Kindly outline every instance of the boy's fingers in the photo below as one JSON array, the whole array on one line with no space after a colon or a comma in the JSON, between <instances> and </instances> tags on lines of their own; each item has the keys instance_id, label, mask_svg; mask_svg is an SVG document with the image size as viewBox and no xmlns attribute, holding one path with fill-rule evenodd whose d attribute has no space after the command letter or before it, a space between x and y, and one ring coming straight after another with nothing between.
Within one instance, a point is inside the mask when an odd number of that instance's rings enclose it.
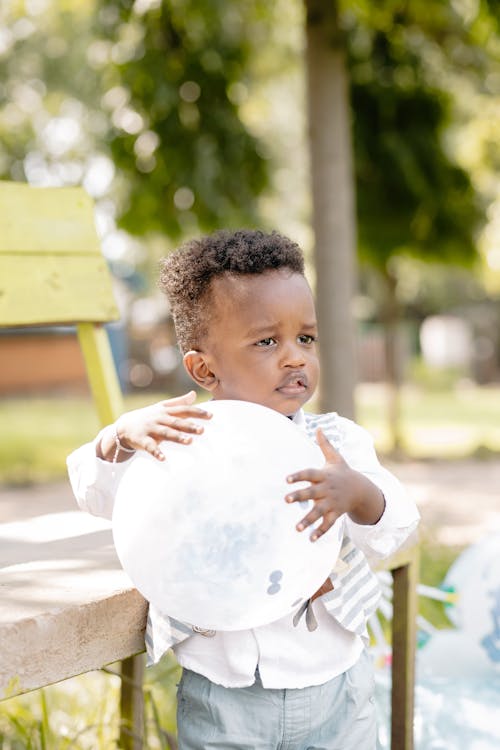
<instances>
[{"instance_id":1,"label":"boy's fingers","mask_svg":"<svg viewBox=\"0 0 500 750\"><path fill-rule=\"evenodd\" d=\"M164 405L171 406L179 404L192 404L196 399L196 393L193 389L187 393L180 396L165 400L161 403Z\"/></svg>"},{"instance_id":2,"label":"boy's fingers","mask_svg":"<svg viewBox=\"0 0 500 750\"><path fill-rule=\"evenodd\" d=\"M321 428L317 428L316 434L317 442L325 457L327 463L343 463L343 458L336 450L330 442L326 437Z\"/></svg>"},{"instance_id":3,"label":"boy's fingers","mask_svg":"<svg viewBox=\"0 0 500 750\"><path fill-rule=\"evenodd\" d=\"M322 524L313 531L310 537L311 542L315 542L318 539L323 535L330 529L334 522L335 521L328 521L324 520Z\"/></svg>"},{"instance_id":4,"label":"boy's fingers","mask_svg":"<svg viewBox=\"0 0 500 750\"><path fill-rule=\"evenodd\" d=\"M328 531L337 519L329 514L328 518L324 515L322 523L313 530L310 536L310 540L314 542ZM308 520L308 516L306 516L296 527L299 532L312 525L319 518L313 518L312 520Z\"/></svg>"},{"instance_id":5,"label":"boy's fingers","mask_svg":"<svg viewBox=\"0 0 500 750\"><path fill-rule=\"evenodd\" d=\"M193 422L182 419L169 416L159 422L158 434L169 439L169 436L166 430L171 429L180 432L185 432L193 434L199 434L203 432L204 428L200 425Z\"/></svg>"},{"instance_id":6,"label":"boy's fingers","mask_svg":"<svg viewBox=\"0 0 500 750\"><path fill-rule=\"evenodd\" d=\"M317 504L303 519L297 523L296 527L298 531L302 531L309 526L319 519L323 515Z\"/></svg>"},{"instance_id":7,"label":"boy's fingers","mask_svg":"<svg viewBox=\"0 0 500 750\"><path fill-rule=\"evenodd\" d=\"M153 438L148 437L144 441L143 446L143 450L149 453L158 460L162 461L166 458L163 453L158 446L156 442Z\"/></svg>"},{"instance_id":8,"label":"boy's fingers","mask_svg":"<svg viewBox=\"0 0 500 750\"><path fill-rule=\"evenodd\" d=\"M181 431L180 432L181 428L176 425L174 427L168 426L164 427L157 432L161 440L166 440L172 442L187 444L192 442L192 438ZM197 428L196 430L192 430L192 432L200 432Z\"/></svg>"},{"instance_id":9,"label":"boy's fingers","mask_svg":"<svg viewBox=\"0 0 500 750\"><path fill-rule=\"evenodd\" d=\"M203 409L199 407L193 406L189 406L180 405L176 406L167 408L167 415L173 415L181 417L208 419L212 418L212 413L208 412Z\"/></svg>"},{"instance_id":10,"label":"boy's fingers","mask_svg":"<svg viewBox=\"0 0 500 750\"><path fill-rule=\"evenodd\" d=\"M321 469L314 469L312 468L303 470L288 476L286 481L289 483L294 483L300 481L308 481L312 483L317 483L322 481L324 477L324 471Z\"/></svg>"},{"instance_id":11,"label":"boy's fingers","mask_svg":"<svg viewBox=\"0 0 500 750\"><path fill-rule=\"evenodd\" d=\"M286 502L290 503L297 502L303 502L309 500L316 500L324 496L324 488L318 485L309 485L309 486L300 490L297 490L292 493L287 494L285 497Z\"/></svg>"}]
</instances>

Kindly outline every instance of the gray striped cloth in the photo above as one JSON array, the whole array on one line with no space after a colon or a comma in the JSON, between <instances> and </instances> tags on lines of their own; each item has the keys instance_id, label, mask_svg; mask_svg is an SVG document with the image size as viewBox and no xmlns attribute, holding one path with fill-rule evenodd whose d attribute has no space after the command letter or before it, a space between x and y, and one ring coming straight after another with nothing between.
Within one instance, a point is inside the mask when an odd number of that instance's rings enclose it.
<instances>
[{"instance_id":1,"label":"gray striped cloth","mask_svg":"<svg viewBox=\"0 0 500 750\"><path fill-rule=\"evenodd\" d=\"M320 597L327 611L344 628L361 636L364 640L368 641L367 622L376 609L381 595L380 585L377 577L370 567L363 553L356 547L348 536L344 535L341 551L330 576L333 589ZM167 650L195 633L199 633L208 637L214 635L214 631L201 629L195 625L185 623L161 613L156 607L150 604L145 639L148 665L157 663ZM343 434L340 420L336 412L322 415L304 414L306 434L314 441L317 429L321 428L336 450L342 453ZM310 608L308 615L314 626L314 621Z\"/></svg>"},{"instance_id":2,"label":"gray striped cloth","mask_svg":"<svg viewBox=\"0 0 500 750\"><path fill-rule=\"evenodd\" d=\"M381 590L377 576L371 569L364 554L356 547L345 533L338 559L329 577L334 588L321 597L326 609L344 628L357 634L368 640L367 621L375 611L381 598ZM311 439L315 440L316 430L320 428L336 450L341 454L344 436L339 418L335 412L321 415L313 415L305 413L306 433Z\"/></svg>"}]
</instances>

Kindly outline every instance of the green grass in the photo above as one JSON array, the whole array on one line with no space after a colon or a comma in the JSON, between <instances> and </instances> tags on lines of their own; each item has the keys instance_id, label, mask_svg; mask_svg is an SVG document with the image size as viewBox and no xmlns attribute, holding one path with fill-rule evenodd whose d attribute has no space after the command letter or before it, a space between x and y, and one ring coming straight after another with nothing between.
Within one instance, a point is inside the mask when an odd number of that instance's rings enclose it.
<instances>
[{"instance_id":1,"label":"green grass","mask_svg":"<svg viewBox=\"0 0 500 750\"><path fill-rule=\"evenodd\" d=\"M40 399L25 400L15 399L3 401L0 405L0 422L5 426L0 435L0 481L10 484L23 484L46 481L64 476L66 455L81 443L87 441L97 432L98 423L91 404L87 399Z\"/></svg>"},{"instance_id":2,"label":"green grass","mask_svg":"<svg viewBox=\"0 0 500 750\"><path fill-rule=\"evenodd\" d=\"M5 399L0 404L0 423L4 427L0 432L0 484L28 484L64 478L66 474L65 461L67 454L94 436L100 427L90 398L66 398ZM500 451L500 388L480 388L471 386L439 392L408 387L403 389L401 398L404 447L408 456L416 458L457 458L473 455L481 457ZM391 450L391 440L386 417L387 399L384 387L363 385L357 389L357 420L371 431L381 454ZM125 397L126 409L136 408L164 397L160 394L142 393Z\"/></svg>"},{"instance_id":3,"label":"green grass","mask_svg":"<svg viewBox=\"0 0 500 750\"><path fill-rule=\"evenodd\" d=\"M404 448L408 456L416 458L459 458L474 455L485 456L491 453L500 451L500 387L477 387L469 385L443 391L425 390L410 386L403 387L401 397L401 420ZM358 388L357 397L358 420L373 434L377 447L382 453L390 451L392 445L386 417L387 395L384 386L373 386L363 385Z\"/></svg>"},{"instance_id":4,"label":"green grass","mask_svg":"<svg viewBox=\"0 0 500 750\"><path fill-rule=\"evenodd\" d=\"M82 444L92 439L99 430L99 422L92 402L89 397L53 397L55 398L5 399L0 402L0 423L4 426L0 433L0 484L19 485L50 481L65 478L66 470L65 460L68 454ZM162 398L157 394L141 394L125 397L126 410L137 408Z\"/></svg>"},{"instance_id":5,"label":"green grass","mask_svg":"<svg viewBox=\"0 0 500 750\"><path fill-rule=\"evenodd\" d=\"M440 587L450 567L464 548L438 545L421 536L420 541L420 581L431 587ZM453 626L447 616L447 606L441 602L422 596L419 600L419 613L434 626L438 628L448 628Z\"/></svg>"},{"instance_id":6,"label":"green grass","mask_svg":"<svg viewBox=\"0 0 500 750\"><path fill-rule=\"evenodd\" d=\"M119 679L100 672L94 672L3 702L0 707L0 747L4 750L71 750L109 750L116 747L114 740L118 733L118 703Z\"/></svg>"},{"instance_id":7,"label":"green grass","mask_svg":"<svg viewBox=\"0 0 500 750\"><path fill-rule=\"evenodd\" d=\"M95 671L0 703L0 750L116 750L119 733L119 696L120 678L104 671ZM144 682L145 714L144 728L145 750L167 750L175 746L169 741L175 737L176 727L175 719L176 685L180 676L180 670L171 654L158 665L146 670ZM119 665L113 665L110 670L115 671Z\"/></svg>"}]
</instances>

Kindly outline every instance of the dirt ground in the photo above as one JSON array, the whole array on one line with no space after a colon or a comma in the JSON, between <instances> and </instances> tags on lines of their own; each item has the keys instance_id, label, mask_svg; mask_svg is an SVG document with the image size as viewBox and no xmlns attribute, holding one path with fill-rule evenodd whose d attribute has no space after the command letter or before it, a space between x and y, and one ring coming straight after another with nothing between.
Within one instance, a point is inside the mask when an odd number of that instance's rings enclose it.
<instances>
[{"instance_id":1,"label":"dirt ground","mask_svg":"<svg viewBox=\"0 0 500 750\"><path fill-rule=\"evenodd\" d=\"M480 461L474 460L412 462L393 464L388 467L405 485L417 504L422 515L421 532L437 543L448 546L466 546L476 542L489 533L500 531L500 459Z\"/></svg>"},{"instance_id":2,"label":"dirt ground","mask_svg":"<svg viewBox=\"0 0 500 750\"><path fill-rule=\"evenodd\" d=\"M414 461L385 464L403 482L419 507L422 516L421 533L436 543L459 548L474 543L490 532L500 531L500 457L498 460L428 461L424 462ZM0 523L25 519L50 512L73 510L75 506L69 483L63 481L51 484L20 488L0 487Z\"/></svg>"}]
</instances>

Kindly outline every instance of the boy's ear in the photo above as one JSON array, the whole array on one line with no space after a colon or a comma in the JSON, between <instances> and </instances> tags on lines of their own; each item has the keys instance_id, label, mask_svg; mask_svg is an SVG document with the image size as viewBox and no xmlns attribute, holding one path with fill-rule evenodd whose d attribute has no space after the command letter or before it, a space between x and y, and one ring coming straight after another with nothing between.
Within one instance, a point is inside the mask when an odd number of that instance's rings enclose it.
<instances>
[{"instance_id":1,"label":"boy's ear","mask_svg":"<svg viewBox=\"0 0 500 750\"><path fill-rule=\"evenodd\" d=\"M201 387L209 391L213 391L217 387L218 380L216 376L210 368L205 354L196 350L190 350L184 355L183 360L184 366L186 370L195 383Z\"/></svg>"}]
</instances>

